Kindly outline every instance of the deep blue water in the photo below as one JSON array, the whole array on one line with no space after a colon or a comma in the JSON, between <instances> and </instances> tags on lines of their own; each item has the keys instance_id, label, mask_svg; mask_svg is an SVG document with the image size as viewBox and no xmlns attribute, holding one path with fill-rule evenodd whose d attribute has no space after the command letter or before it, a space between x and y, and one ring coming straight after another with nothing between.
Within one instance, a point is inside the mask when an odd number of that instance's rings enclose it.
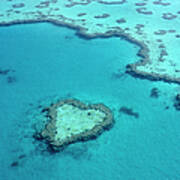
<instances>
[{"instance_id":1,"label":"deep blue water","mask_svg":"<svg viewBox=\"0 0 180 180\"><path fill-rule=\"evenodd\" d=\"M175 110L173 106L174 97L180 89L178 85L159 82L153 82L134 78L124 73L126 64L140 60L136 54L140 48L126 41L116 38L85 40L80 38L75 35L75 31L45 23L38 24L20 25L0 28L0 70L10 69L9 73L0 75L0 133L1 137L0 148L0 179L5 180L35 180L39 179L50 180L103 180L117 180L121 179L126 180L180 180L180 113ZM39 110L38 106L44 106L58 98L66 98L68 97L76 98L88 103L104 103L112 109L115 119L115 125L110 131L103 133L100 137L95 140L71 145L62 152L50 156L46 151L42 153L40 145L32 139L33 125L36 122ZM126 106L139 114L138 118L117 112L122 106ZM150 98L151 89L155 87L159 89L159 98ZM18 161L18 166L11 167L11 163ZM168 105L169 109L165 109Z\"/></svg>"}]
</instances>

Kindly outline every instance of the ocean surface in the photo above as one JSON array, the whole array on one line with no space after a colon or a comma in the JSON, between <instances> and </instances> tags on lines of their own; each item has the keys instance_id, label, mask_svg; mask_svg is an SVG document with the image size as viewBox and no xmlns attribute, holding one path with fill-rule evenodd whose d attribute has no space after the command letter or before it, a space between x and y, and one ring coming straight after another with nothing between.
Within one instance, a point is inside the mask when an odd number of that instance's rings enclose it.
<instances>
[{"instance_id":1,"label":"ocean surface","mask_svg":"<svg viewBox=\"0 0 180 180\"><path fill-rule=\"evenodd\" d=\"M154 82L133 77L125 73L125 68L128 63L136 62L141 59L137 55L139 47L120 38L114 37L103 39L93 39L89 40L78 37L73 30L44 23L35 24L17 25L6 27L0 27L0 117L0 180L7 180L93 180L180 180L180 112L176 111L173 105L175 96L180 90L180 86L175 84L170 84L162 82ZM76 98L86 103L103 103L109 107L114 113L115 123L113 128L99 136L96 140L81 143L76 143L69 146L63 151L55 154L49 154L41 144L33 139L34 125L38 119L40 107L45 106L54 101L63 98ZM138 116L130 116L118 110L124 106L133 110ZM158 96L151 97L152 88L158 88Z\"/></svg>"}]
</instances>

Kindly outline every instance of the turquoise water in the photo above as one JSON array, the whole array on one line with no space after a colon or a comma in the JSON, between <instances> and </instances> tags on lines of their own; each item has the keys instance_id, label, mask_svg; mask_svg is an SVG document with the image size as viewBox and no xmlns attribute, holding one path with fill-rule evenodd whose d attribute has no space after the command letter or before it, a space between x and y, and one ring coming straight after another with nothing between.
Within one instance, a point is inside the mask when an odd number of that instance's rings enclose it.
<instances>
[{"instance_id":1,"label":"turquoise water","mask_svg":"<svg viewBox=\"0 0 180 180\"><path fill-rule=\"evenodd\" d=\"M82 180L86 179L91 180L108 180L110 179L117 180L121 179L126 180L180 180L180 117L180 113L175 110L173 106L174 97L180 89L178 85L159 82L153 82L134 78L124 73L126 64L140 60L137 54L139 47L119 38L97 39L89 40L81 39L75 35L75 31L66 28L54 26L50 24L43 23L39 24L20 25L0 28L0 70L10 69L9 73L0 75L0 105L1 109L0 116L1 123L0 126L1 140L0 145L0 179L5 180L15 180L28 179L35 180L39 179L50 180ZM101 102L110 107L114 114L115 120L115 125L111 130L104 133L95 140L71 145L62 152L51 155L41 149L43 145L33 140L32 136L34 124L38 118L36 118L39 111L39 106L45 106L56 99L69 97L78 98L84 102L91 103L97 103ZM119 112L119 110L123 106L131 108L135 112L139 113L139 119ZM151 89L155 87L159 89L159 98L154 98L150 97ZM12 167L12 162L16 162L19 164Z\"/></svg>"}]
</instances>

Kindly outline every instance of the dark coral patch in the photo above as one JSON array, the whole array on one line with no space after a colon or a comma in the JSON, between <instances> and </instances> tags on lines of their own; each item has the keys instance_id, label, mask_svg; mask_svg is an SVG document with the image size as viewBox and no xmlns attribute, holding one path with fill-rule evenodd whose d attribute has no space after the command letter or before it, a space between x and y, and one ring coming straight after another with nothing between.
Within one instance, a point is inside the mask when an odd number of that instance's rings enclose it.
<instances>
[{"instance_id":1,"label":"dark coral patch","mask_svg":"<svg viewBox=\"0 0 180 180\"><path fill-rule=\"evenodd\" d=\"M139 118L139 113L133 111L133 109L123 106L119 109L120 114L121 112L130 116L132 116L136 118Z\"/></svg>"},{"instance_id":2,"label":"dark coral patch","mask_svg":"<svg viewBox=\"0 0 180 180\"><path fill-rule=\"evenodd\" d=\"M145 3L141 2L143 3L135 3L135 6L145 6L147 4Z\"/></svg>"},{"instance_id":3,"label":"dark coral patch","mask_svg":"<svg viewBox=\"0 0 180 180\"><path fill-rule=\"evenodd\" d=\"M103 18L106 18L110 16L109 14L105 13L101 15L97 15L93 17L97 19Z\"/></svg>"},{"instance_id":4,"label":"dark coral patch","mask_svg":"<svg viewBox=\"0 0 180 180\"><path fill-rule=\"evenodd\" d=\"M39 9L44 8L50 7L49 6L50 2L48 1L42 1L44 2L39 2L41 3L35 6L37 8L41 8Z\"/></svg>"},{"instance_id":5,"label":"dark coral patch","mask_svg":"<svg viewBox=\"0 0 180 180\"><path fill-rule=\"evenodd\" d=\"M123 18L119 19L118 19L115 21L119 24L126 23L126 20Z\"/></svg>"},{"instance_id":6,"label":"dark coral patch","mask_svg":"<svg viewBox=\"0 0 180 180\"><path fill-rule=\"evenodd\" d=\"M85 16L87 14L85 13L81 13L77 14L78 17Z\"/></svg>"},{"instance_id":7,"label":"dark coral patch","mask_svg":"<svg viewBox=\"0 0 180 180\"><path fill-rule=\"evenodd\" d=\"M16 77L12 76L8 76L7 78L7 82L10 84L11 83L15 83L17 81Z\"/></svg>"},{"instance_id":8,"label":"dark coral patch","mask_svg":"<svg viewBox=\"0 0 180 180\"><path fill-rule=\"evenodd\" d=\"M158 5L167 6L171 5L171 3L167 2L168 3L162 2L162 0L157 0L153 2L154 5Z\"/></svg>"},{"instance_id":9,"label":"dark coral patch","mask_svg":"<svg viewBox=\"0 0 180 180\"><path fill-rule=\"evenodd\" d=\"M10 166L12 167L16 167L19 166L19 162L17 161L13 161L15 162L12 162Z\"/></svg>"},{"instance_id":10,"label":"dark coral patch","mask_svg":"<svg viewBox=\"0 0 180 180\"><path fill-rule=\"evenodd\" d=\"M164 35L168 32L165 30L157 30L159 31L155 31L154 34L157 35Z\"/></svg>"},{"instance_id":11,"label":"dark coral patch","mask_svg":"<svg viewBox=\"0 0 180 180\"><path fill-rule=\"evenodd\" d=\"M159 88L152 88L151 90L150 97L153 98L158 98L159 97L159 93L160 93L158 89Z\"/></svg>"},{"instance_id":12,"label":"dark coral patch","mask_svg":"<svg viewBox=\"0 0 180 180\"><path fill-rule=\"evenodd\" d=\"M152 15L154 13L152 11L148 11L147 8L143 7L139 8L137 8L136 11L141 14L148 15Z\"/></svg>"},{"instance_id":13,"label":"dark coral patch","mask_svg":"<svg viewBox=\"0 0 180 180\"><path fill-rule=\"evenodd\" d=\"M0 69L0 75L6 75L12 70L8 69L4 70Z\"/></svg>"},{"instance_id":14,"label":"dark coral patch","mask_svg":"<svg viewBox=\"0 0 180 180\"><path fill-rule=\"evenodd\" d=\"M25 6L25 4L23 3L19 3L17 4L13 4L12 7L15 8L21 8Z\"/></svg>"},{"instance_id":15,"label":"dark coral patch","mask_svg":"<svg viewBox=\"0 0 180 180\"><path fill-rule=\"evenodd\" d=\"M110 5L123 4L127 2L126 0L114 1L108 1L102 0L98 0L98 2L103 4Z\"/></svg>"},{"instance_id":16,"label":"dark coral patch","mask_svg":"<svg viewBox=\"0 0 180 180\"><path fill-rule=\"evenodd\" d=\"M180 111L180 94L177 94L174 101L174 106L176 110Z\"/></svg>"},{"instance_id":17,"label":"dark coral patch","mask_svg":"<svg viewBox=\"0 0 180 180\"><path fill-rule=\"evenodd\" d=\"M163 13L162 18L166 20L171 20L176 18L177 16L178 15L174 15L171 13Z\"/></svg>"}]
</instances>

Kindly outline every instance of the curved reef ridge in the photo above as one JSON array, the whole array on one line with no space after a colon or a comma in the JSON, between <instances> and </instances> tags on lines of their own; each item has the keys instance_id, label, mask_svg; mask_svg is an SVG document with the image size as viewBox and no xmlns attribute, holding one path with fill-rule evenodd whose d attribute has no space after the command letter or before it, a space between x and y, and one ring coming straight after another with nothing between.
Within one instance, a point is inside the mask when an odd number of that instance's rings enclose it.
<instances>
[{"instance_id":1,"label":"curved reef ridge","mask_svg":"<svg viewBox=\"0 0 180 180\"><path fill-rule=\"evenodd\" d=\"M109 108L102 104L98 104L88 105L84 104L76 99L69 99L65 100L62 100L45 109L48 111L48 116L50 120L36 137L41 140L45 140L50 148L51 151L58 151L62 149L69 144L74 143L78 141L86 141L97 137L104 131L112 126L114 122L113 118L113 114Z\"/></svg>"},{"instance_id":2,"label":"curved reef ridge","mask_svg":"<svg viewBox=\"0 0 180 180\"><path fill-rule=\"evenodd\" d=\"M77 29L77 34L83 37L88 38L106 37L115 36L124 37L128 40L138 44L141 48L138 54L142 57L141 61L127 66L127 72L134 76L145 78L152 80L162 80L176 83L180 83L180 63L179 59L180 55L180 51L175 50L179 46L180 36L179 20L180 12L178 8L180 5L180 1L156 0L151 1L145 0L136 1L132 0L60 0L53 0L43 1L39 0L25 1L20 0L16 1L10 0L2 0L0 3L0 25L4 26L8 25L24 23L45 22L50 22L57 25L61 25L76 29Z\"/></svg>"}]
</instances>

